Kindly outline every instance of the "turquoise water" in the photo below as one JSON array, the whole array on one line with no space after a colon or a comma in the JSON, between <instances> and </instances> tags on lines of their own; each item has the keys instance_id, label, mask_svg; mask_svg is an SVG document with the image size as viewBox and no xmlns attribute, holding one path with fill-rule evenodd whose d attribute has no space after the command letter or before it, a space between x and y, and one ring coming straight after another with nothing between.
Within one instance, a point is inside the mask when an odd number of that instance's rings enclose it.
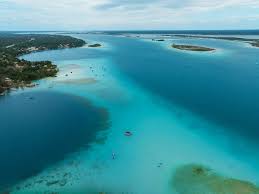
<instances>
[{"instance_id":1,"label":"turquoise water","mask_svg":"<svg viewBox=\"0 0 259 194\"><path fill-rule=\"evenodd\" d=\"M106 108L109 113L111 126L105 133L105 138L92 143L89 148L82 147L75 153L67 157L58 164L51 165L36 176L26 180L14 188L14 193L30 191L57 191L107 192L166 193L175 193L170 183L174 169L183 164L198 163L206 165L228 176L258 183L258 146L257 142L259 109L257 101L259 97L259 68L257 64L259 50L243 43L218 40L200 39L168 39L164 42L154 42L145 36L138 38L128 38L120 36L98 35L74 35L91 43L100 42L105 46L101 48L82 48L34 53L23 57L29 60L52 60L59 66L60 70L58 77L39 81L39 87L28 90L33 92L48 90L78 96L89 100L94 106ZM197 53L180 51L170 48L171 43L190 43L217 48L216 52L208 53ZM124 131L131 131L134 135L130 137L124 136ZM111 158L114 152L115 159Z\"/></svg>"}]
</instances>

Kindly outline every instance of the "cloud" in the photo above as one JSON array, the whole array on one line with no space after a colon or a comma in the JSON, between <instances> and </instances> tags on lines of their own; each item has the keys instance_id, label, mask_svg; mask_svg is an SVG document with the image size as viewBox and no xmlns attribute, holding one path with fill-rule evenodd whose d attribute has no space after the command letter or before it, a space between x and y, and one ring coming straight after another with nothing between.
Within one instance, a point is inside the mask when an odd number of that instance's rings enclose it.
<instances>
[{"instance_id":1,"label":"cloud","mask_svg":"<svg viewBox=\"0 0 259 194\"><path fill-rule=\"evenodd\" d=\"M259 23L255 21L258 19L259 0L167 0L72 0L53 0L49 1L43 0L0 0L0 29L6 30L10 29L21 30L31 29L62 30L76 29L74 30L129 29L195 29L246 28L259 28Z\"/></svg>"},{"instance_id":2,"label":"cloud","mask_svg":"<svg viewBox=\"0 0 259 194\"><path fill-rule=\"evenodd\" d=\"M159 2L159 0L129 0L131 1L127 0L113 0L109 1L101 5L97 6L98 9L109 9L121 7L122 8L142 7L146 7L151 4L153 4L157 2Z\"/></svg>"},{"instance_id":3,"label":"cloud","mask_svg":"<svg viewBox=\"0 0 259 194\"><path fill-rule=\"evenodd\" d=\"M253 0L212 0L161 0L108 0L107 2L99 6L97 6L97 8L102 9L111 9L120 7L123 8L127 9L132 7L141 6L146 7L151 6L149 5L156 6L165 7L173 9L184 8L199 8L197 7L210 9L213 8L219 8L231 6L257 6L259 5L259 1Z\"/></svg>"}]
</instances>

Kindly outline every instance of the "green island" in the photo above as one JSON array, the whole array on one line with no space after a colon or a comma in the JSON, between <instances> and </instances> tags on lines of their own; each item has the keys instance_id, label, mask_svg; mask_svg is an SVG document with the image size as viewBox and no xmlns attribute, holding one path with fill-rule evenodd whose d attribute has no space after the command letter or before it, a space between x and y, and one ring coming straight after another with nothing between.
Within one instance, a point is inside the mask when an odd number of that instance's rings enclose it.
<instances>
[{"instance_id":1,"label":"green island","mask_svg":"<svg viewBox=\"0 0 259 194\"><path fill-rule=\"evenodd\" d=\"M47 77L53 77L57 75L58 70L57 66L50 61L37 61L33 62L18 58L22 55L27 54L34 52L57 49L80 47L87 43L83 40L82 40L68 36L58 35L30 34L22 34L4 33L0 33L0 94L3 95L12 88L29 87L36 86L31 82L37 80Z\"/></svg>"},{"instance_id":2,"label":"green island","mask_svg":"<svg viewBox=\"0 0 259 194\"><path fill-rule=\"evenodd\" d=\"M216 50L214 48L202 47L203 46L188 45L183 45L173 44L172 47L176 49L182 50L193 51L201 51L203 52Z\"/></svg>"},{"instance_id":3,"label":"green island","mask_svg":"<svg viewBox=\"0 0 259 194\"><path fill-rule=\"evenodd\" d=\"M156 41L161 42L166 40L163 39L152 39L152 41Z\"/></svg>"},{"instance_id":4,"label":"green island","mask_svg":"<svg viewBox=\"0 0 259 194\"><path fill-rule=\"evenodd\" d=\"M98 43L97 44L93 44L87 46L89 47L101 47L102 45Z\"/></svg>"},{"instance_id":5,"label":"green island","mask_svg":"<svg viewBox=\"0 0 259 194\"><path fill-rule=\"evenodd\" d=\"M248 43L252 46L255 47L259 47L259 39L243 38L238 37L234 37L218 36L210 36L194 35L174 35L174 36L186 38L196 38L217 39L224 40L235 41L239 41L243 42Z\"/></svg>"},{"instance_id":6,"label":"green island","mask_svg":"<svg viewBox=\"0 0 259 194\"><path fill-rule=\"evenodd\" d=\"M193 164L185 165L179 167L174 174L172 180L171 184L173 189L175 189L177 193L182 194L202 194L206 193L215 194L259 194L259 187L250 182L237 179L233 178L226 177L215 172L211 169L207 167L201 165Z\"/></svg>"}]
</instances>

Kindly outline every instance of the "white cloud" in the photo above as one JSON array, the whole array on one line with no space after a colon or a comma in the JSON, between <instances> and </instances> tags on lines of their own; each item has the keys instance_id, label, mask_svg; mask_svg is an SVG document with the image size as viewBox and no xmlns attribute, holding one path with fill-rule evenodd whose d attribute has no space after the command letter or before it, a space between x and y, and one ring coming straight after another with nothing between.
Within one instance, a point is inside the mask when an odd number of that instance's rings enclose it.
<instances>
[{"instance_id":1,"label":"white cloud","mask_svg":"<svg viewBox=\"0 0 259 194\"><path fill-rule=\"evenodd\" d=\"M251 28L259 28L259 24L255 21L258 17L257 10L259 7L259 0L166 0L72 0L53 0L49 1L43 0L0 0L0 28L4 30L11 29L82 29L86 30L99 29L165 29L175 29L216 28L240 28L249 26ZM233 22L233 18L239 18L239 22L237 21Z\"/></svg>"}]
</instances>

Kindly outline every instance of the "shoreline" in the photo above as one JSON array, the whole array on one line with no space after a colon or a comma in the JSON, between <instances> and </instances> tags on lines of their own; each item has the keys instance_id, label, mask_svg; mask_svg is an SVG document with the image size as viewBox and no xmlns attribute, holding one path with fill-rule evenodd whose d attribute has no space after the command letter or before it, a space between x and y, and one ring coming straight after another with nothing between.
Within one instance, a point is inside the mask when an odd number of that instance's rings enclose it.
<instances>
[{"instance_id":1,"label":"shoreline","mask_svg":"<svg viewBox=\"0 0 259 194\"><path fill-rule=\"evenodd\" d=\"M28 61L20 58L21 56L32 53L37 52L70 48L76 48L81 47L87 44L84 40L76 38L71 36L55 35L20 35L12 34L7 33L6 36L0 37L0 40L4 43L0 48L1 57L0 58L0 96L6 95L11 89L16 88L28 88L37 86L38 85L32 82L45 78L50 77L56 77L59 70L56 65L49 61Z\"/></svg>"}]
</instances>

